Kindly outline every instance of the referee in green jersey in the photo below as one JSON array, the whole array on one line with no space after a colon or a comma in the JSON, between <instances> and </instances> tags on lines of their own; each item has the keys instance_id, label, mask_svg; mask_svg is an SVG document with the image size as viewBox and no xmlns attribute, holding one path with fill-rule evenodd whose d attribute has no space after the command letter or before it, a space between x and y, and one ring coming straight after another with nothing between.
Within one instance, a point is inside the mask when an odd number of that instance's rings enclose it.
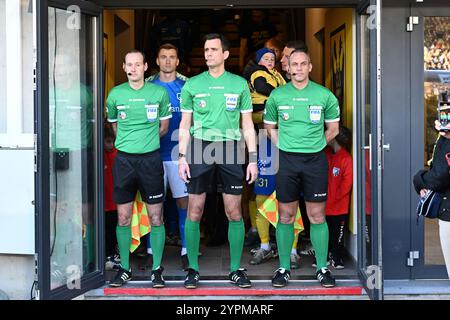
<instances>
[{"instance_id":1,"label":"referee in green jersey","mask_svg":"<svg viewBox=\"0 0 450 320\"><path fill-rule=\"evenodd\" d=\"M290 55L288 61L288 71L292 81L286 85L273 90L267 102L264 119L265 128L279 149L279 169L276 176L276 191L279 204L279 222L276 229L276 236L279 253L280 267L276 271L271 284L276 287L282 287L286 285L290 276L290 254L294 236L294 221L301 192L303 192L306 205L307 214L311 223L310 232L311 241L316 253L317 266L316 275L322 286L327 287L335 287L335 281L327 267L328 242L329 234L328 228L325 218L325 205L327 197L328 181L328 165L324 149L328 142L338 134L340 112L337 98L326 88L308 79L312 68L311 61L306 49L296 49Z\"/></svg>"},{"instance_id":2,"label":"referee in green jersey","mask_svg":"<svg viewBox=\"0 0 450 320\"><path fill-rule=\"evenodd\" d=\"M144 82L144 74L148 67L143 53L134 49L126 54L123 68L128 77L128 81L113 88L110 92L106 101L108 121L112 123L116 136L115 146L118 151L113 168L113 175L114 185L113 198L117 205L118 216L117 237L121 262L121 268L110 286L119 287L131 279L131 270L129 264L129 252L131 241L131 219L133 202L139 189L147 210L151 224L151 240L153 251L153 265L151 276L154 289L164 287L161 263L165 240L165 230L162 218L162 213L164 194L164 178L163 165L159 154L160 138L167 132L171 116L171 107L167 92L163 87L150 83Z\"/></svg>"},{"instance_id":3,"label":"referee in green jersey","mask_svg":"<svg viewBox=\"0 0 450 320\"><path fill-rule=\"evenodd\" d=\"M240 123L250 156L246 174L247 183L253 183L257 177L256 137L252 120L252 104L250 94L246 80L225 70L225 61L229 55L229 43L221 34L209 34L205 36L204 53L208 70L188 80L182 89L181 102L182 119L180 124L179 143L179 175L187 184L189 197L188 214L185 226L185 232L189 266L184 284L186 288L196 288L199 280L198 256L200 235L200 223L203 212L207 190L212 182L214 172L218 173L223 184L223 196L225 211L229 221L228 236L230 247L230 269L229 280L240 287L245 288L250 287L251 283L246 274L244 269L240 267L245 231L241 208L241 197L244 177L243 160L238 154L240 149L238 143L241 139Z\"/></svg>"}]
</instances>

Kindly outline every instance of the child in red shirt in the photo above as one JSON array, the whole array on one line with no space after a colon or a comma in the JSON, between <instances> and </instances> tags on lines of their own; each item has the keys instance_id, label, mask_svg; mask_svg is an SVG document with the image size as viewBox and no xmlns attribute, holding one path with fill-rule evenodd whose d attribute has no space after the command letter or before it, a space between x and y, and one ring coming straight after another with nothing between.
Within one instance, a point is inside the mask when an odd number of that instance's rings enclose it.
<instances>
[{"instance_id":1,"label":"child in red shirt","mask_svg":"<svg viewBox=\"0 0 450 320\"><path fill-rule=\"evenodd\" d=\"M353 164L352 157L349 152L351 145L351 133L349 129L341 126L338 135L329 144L325 151L327 156L329 169L328 180L328 194L326 204L326 218L328 225L330 237L329 240L329 253L331 265L336 269L344 269L343 259L344 255L344 229L348 220L350 200L353 180Z\"/></svg>"},{"instance_id":2,"label":"child in red shirt","mask_svg":"<svg viewBox=\"0 0 450 320\"><path fill-rule=\"evenodd\" d=\"M120 264L120 259L116 248L117 244L116 233L116 228L118 221L116 204L113 200L113 177L112 170L117 151L114 146L115 137L112 127L108 124L106 124L104 130L104 200L105 222L105 251L106 260L105 269L110 270L117 269Z\"/></svg>"}]
</instances>

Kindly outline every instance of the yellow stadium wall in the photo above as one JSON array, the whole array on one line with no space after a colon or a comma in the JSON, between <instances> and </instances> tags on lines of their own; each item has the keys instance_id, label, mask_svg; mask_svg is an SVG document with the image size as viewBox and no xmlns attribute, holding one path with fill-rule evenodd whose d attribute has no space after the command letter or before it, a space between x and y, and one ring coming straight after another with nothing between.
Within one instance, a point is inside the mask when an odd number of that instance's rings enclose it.
<instances>
[{"instance_id":1,"label":"yellow stadium wall","mask_svg":"<svg viewBox=\"0 0 450 320\"><path fill-rule=\"evenodd\" d=\"M104 44L106 67L105 79L106 83L105 89L106 96L113 87L127 80L126 76L122 69L122 64L125 53L129 50L135 48L135 31L134 10L104 10L104 34L108 37L104 39ZM116 35L117 30L115 30L115 21L116 17L122 20L129 28Z\"/></svg>"},{"instance_id":2,"label":"yellow stadium wall","mask_svg":"<svg viewBox=\"0 0 450 320\"><path fill-rule=\"evenodd\" d=\"M353 99L354 95L353 88L353 70L354 66L353 55L353 18L353 9L339 8L340 9L312 8L306 10L306 43L308 47L313 65L311 76L316 82L323 83L327 88L331 89L332 78L331 57L331 43L330 34L344 24L345 26L345 73L344 96L344 102L341 106L342 120L343 125L352 130L353 126ZM350 205L349 230L356 235L356 221L354 214L353 205ZM314 35L324 28L324 43L322 44ZM321 65L324 59L326 65ZM353 198L350 203L353 204ZM323 73L325 77L323 80Z\"/></svg>"}]
</instances>

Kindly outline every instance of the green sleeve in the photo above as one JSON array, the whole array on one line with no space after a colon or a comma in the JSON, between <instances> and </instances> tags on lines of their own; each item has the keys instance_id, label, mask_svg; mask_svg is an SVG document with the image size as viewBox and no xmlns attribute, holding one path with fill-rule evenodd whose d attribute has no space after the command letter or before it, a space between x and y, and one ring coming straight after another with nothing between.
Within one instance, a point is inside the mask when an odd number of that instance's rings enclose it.
<instances>
[{"instance_id":1,"label":"green sleeve","mask_svg":"<svg viewBox=\"0 0 450 320\"><path fill-rule=\"evenodd\" d=\"M266 102L265 106L264 117L264 122L268 124L277 124L278 120L278 115L276 102L274 96L271 94Z\"/></svg>"},{"instance_id":2,"label":"green sleeve","mask_svg":"<svg viewBox=\"0 0 450 320\"><path fill-rule=\"evenodd\" d=\"M330 92L328 97L327 104L325 108L325 117L324 115L325 122L329 122L338 121L340 117L340 110L338 101L334 94Z\"/></svg>"},{"instance_id":3,"label":"green sleeve","mask_svg":"<svg viewBox=\"0 0 450 320\"><path fill-rule=\"evenodd\" d=\"M181 107L181 111L189 112L193 112L193 102L192 95L190 91L190 81L188 80L183 87L181 93L181 104L180 102Z\"/></svg>"},{"instance_id":4,"label":"green sleeve","mask_svg":"<svg viewBox=\"0 0 450 320\"><path fill-rule=\"evenodd\" d=\"M251 95L246 81L244 84L244 86L241 94L240 105L240 109L242 113L253 111L253 107L251 97Z\"/></svg>"},{"instance_id":5,"label":"green sleeve","mask_svg":"<svg viewBox=\"0 0 450 320\"><path fill-rule=\"evenodd\" d=\"M117 108L115 96L114 92L114 88L109 94L106 101L106 104L107 118L109 122L116 122L117 120Z\"/></svg>"},{"instance_id":6,"label":"green sleeve","mask_svg":"<svg viewBox=\"0 0 450 320\"><path fill-rule=\"evenodd\" d=\"M167 92L164 88L159 108L160 112L159 116L160 120L163 120L168 119L172 117L171 106L170 100Z\"/></svg>"}]
</instances>

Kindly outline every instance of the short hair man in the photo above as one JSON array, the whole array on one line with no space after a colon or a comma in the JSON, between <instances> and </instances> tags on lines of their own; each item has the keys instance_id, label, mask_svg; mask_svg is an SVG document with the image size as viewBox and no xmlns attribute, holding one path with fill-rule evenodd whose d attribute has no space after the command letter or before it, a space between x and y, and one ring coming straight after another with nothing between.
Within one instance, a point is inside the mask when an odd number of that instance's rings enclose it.
<instances>
[{"instance_id":1,"label":"short hair man","mask_svg":"<svg viewBox=\"0 0 450 320\"><path fill-rule=\"evenodd\" d=\"M305 51L307 53L308 51L306 46L304 42L300 40L292 40L287 43L284 48L282 52L281 63L283 74L287 82L290 78L290 75L288 71L289 66L288 65L288 61L289 57L293 51L297 49Z\"/></svg>"},{"instance_id":2,"label":"short hair man","mask_svg":"<svg viewBox=\"0 0 450 320\"><path fill-rule=\"evenodd\" d=\"M188 262L184 229L187 214L188 196L186 186L183 180L179 177L178 170L178 135L177 133L181 119L180 103L181 97L181 91L186 81L177 77L176 69L179 64L178 51L177 47L169 43L166 43L159 47L157 54L156 63L159 67L160 71L150 82L164 87L169 95L172 111L172 118L170 119L168 133L161 138L160 145L160 153L164 168L164 179L166 190L168 185L170 187L173 198L176 199L176 203L179 215L179 230L182 242L181 256L182 268L185 269L188 267Z\"/></svg>"},{"instance_id":3,"label":"short hair man","mask_svg":"<svg viewBox=\"0 0 450 320\"><path fill-rule=\"evenodd\" d=\"M153 266L151 276L154 289L164 287L161 263L165 239L165 230L162 218L162 205L164 197L164 188L163 167L159 152L160 144L160 137L167 133L169 120L172 116L168 94L164 88L144 81L144 74L148 67L144 54L136 49L126 53L123 69L127 76L129 81L113 88L110 92L107 99L107 107L108 121L112 123L116 136L115 146L118 151L113 168L114 186L113 198L117 204L118 216L117 237L121 261L121 268L109 286L119 287L131 279L131 270L129 264L129 250L131 242L131 219L133 202L139 189L148 212L151 223L151 241L153 245Z\"/></svg>"},{"instance_id":4,"label":"short hair man","mask_svg":"<svg viewBox=\"0 0 450 320\"><path fill-rule=\"evenodd\" d=\"M316 253L317 266L316 276L323 287L331 287L335 286L335 281L327 267L328 243L329 233L325 218L325 205L327 197L328 181L328 165L324 149L328 142L338 134L340 110L336 97L326 88L309 80L309 74L312 69L310 58L305 49L296 49L289 55L287 72L290 74L291 82L286 85L276 89L272 92L266 104L266 112L264 118L265 127L272 139L279 146L279 170L276 176L276 190L279 203L279 222L276 229L279 254L280 266L272 280L272 285L276 287L282 287L287 284L290 276L290 255L294 234L294 221L301 191L303 191L306 204L307 214L311 223L310 238ZM279 131L273 130L278 126Z\"/></svg>"},{"instance_id":5,"label":"short hair man","mask_svg":"<svg viewBox=\"0 0 450 320\"><path fill-rule=\"evenodd\" d=\"M242 166L237 160L238 142L241 138L240 123L242 123L243 134L250 154L250 162L247 168L247 181L252 184L257 178L256 149L256 139L252 119L252 106L250 94L246 80L225 70L225 61L229 55L229 43L221 34L209 34L205 36L204 51L208 71L189 79L183 88L181 109L183 113L180 125L179 152L179 175L187 183L189 196L188 216L185 228L187 249L189 261L188 273L184 284L186 288L196 288L199 280L198 252L200 236L199 224L203 213L207 188L212 182L213 174L216 169L223 181L223 196L225 211L229 221L230 265L230 271L229 278L231 282L243 288L250 287L251 283L246 274L244 269L240 268L245 232L241 209L241 198L244 174ZM212 163L207 160L204 153L212 148L216 151ZM194 155L186 159L190 139ZM230 154L232 155L232 161L227 161ZM200 146L200 150L193 147ZM198 157L199 151L203 154Z\"/></svg>"}]
</instances>

